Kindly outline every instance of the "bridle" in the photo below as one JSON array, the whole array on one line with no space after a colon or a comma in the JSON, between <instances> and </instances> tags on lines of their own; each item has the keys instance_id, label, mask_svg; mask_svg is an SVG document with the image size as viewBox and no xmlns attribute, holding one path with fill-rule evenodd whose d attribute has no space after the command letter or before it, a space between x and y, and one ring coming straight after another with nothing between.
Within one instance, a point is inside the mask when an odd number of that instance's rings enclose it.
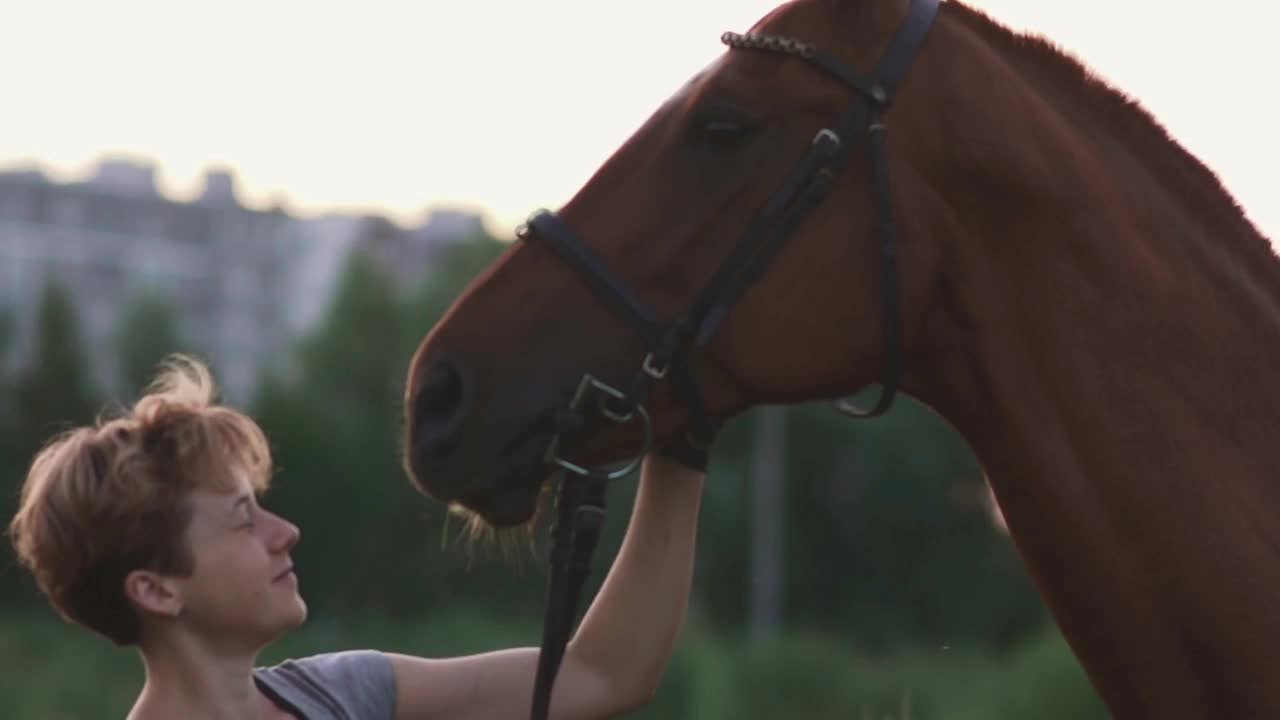
<instances>
[{"instance_id":1,"label":"bridle","mask_svg":"<svg viewBox=\"0 0 1280 720\"><path fill-rule=\"evenodd\" d=\"M689 413L690 427L686 438L691 446L705 454L714 431L688 360L691 353L711 340L736 302L761 275L793 229L831 190L836 174L851 156L860 135L867 139L874 189L881 291L884 364L880 398L870 410L862 410L846 400L835 401L835 408L852 417L867 418L883 414L892 405L901 375L900 305L895 238L887 163L886 128L883 117L921 47L937 13L939 0L911 0L908 16L882 56L870 80L846 64L808 44L777 35L724 33L720 38L728 47L779 53L803 59L847 85L855 93L845 109L815 135L808 151L769 199L730 254L682 317L665 321L605 265L555 212L537 210L517 232L518 239L543 242L621 313L642 336L649 350L626 392L586 373L568 407L555 414L556 433L547 449L546 460L564 469L554 529L544 631L533 696L532 719L546 720L552 690L604 517L606 483L634 471L650 448L650 425L644 403L655 382L669 379ZM564 446L598 416L622 424L639 417L644 434L643 450L622 468L610 471L582 466L564 459Z\"/></svg>"}]
</instances>

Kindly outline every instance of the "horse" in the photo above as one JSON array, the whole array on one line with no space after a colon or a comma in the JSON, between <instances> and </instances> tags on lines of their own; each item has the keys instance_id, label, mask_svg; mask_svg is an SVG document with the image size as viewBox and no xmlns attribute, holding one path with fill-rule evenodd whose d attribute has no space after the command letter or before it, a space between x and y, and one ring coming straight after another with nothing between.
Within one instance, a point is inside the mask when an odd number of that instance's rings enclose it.
<instances>
[{"instance_id":1,"label":"horse","mask_svg":"<svg viewBox=\"0 0 1280 720\"><path fill-rule=\"evenodd\" d=\"M1166 132L1150 113L1045 39L1017 34L959 1L942 2L887 102L883 87L840 75L885 60L922 0L793 0L767 14L672 94L557 212L536 214L504 253L469 285L412 354L404 396L406 470L419 490L501 528L534 518L547 480L558 471L621 460L762 404L833 401L879 384L888 399L896 389L931 407L963 437L983 466L1011 539L1058 626L1110 712L1125 718L1280 717L1280 416L1280 379L1265 359L1280 355L1280 268L1274 252L1214 173ZM636 317L684 318L733 257L732 302L700 304L696 322L637 327ZM567 426L554 419L566 404L611 416L551 453ZM797 179L826 193L797 216L769 204ZM857 135L831 132L854 96L863 99ZM647 382L644 403L631 402L633 377Z\"/></svg>"}]
</instances>

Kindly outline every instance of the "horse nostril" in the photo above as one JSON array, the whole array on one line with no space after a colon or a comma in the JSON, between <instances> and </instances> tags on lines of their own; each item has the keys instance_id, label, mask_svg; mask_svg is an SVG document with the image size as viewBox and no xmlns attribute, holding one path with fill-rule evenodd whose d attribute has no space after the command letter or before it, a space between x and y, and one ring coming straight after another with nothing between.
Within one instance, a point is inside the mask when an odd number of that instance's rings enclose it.
<instances>
[{"instance_id":1,"label":"horse nostril","mask_svg":"<svg viewBox=\"0 0 1280 720\"><path fill-rule=\"evenodd\" d=\"M433 457L438 458L450 452L453 448L460 423L464 384L461 373L450 363L438 362L430 368L415 398L414 413L417 426L416 431L420 449Z\"/></svg>"}]
</instances>

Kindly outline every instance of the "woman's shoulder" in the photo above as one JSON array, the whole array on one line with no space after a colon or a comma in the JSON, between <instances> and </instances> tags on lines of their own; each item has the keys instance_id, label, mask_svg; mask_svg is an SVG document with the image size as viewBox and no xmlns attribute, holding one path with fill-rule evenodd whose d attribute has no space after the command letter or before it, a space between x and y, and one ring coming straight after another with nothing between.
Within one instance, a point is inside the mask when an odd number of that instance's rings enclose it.
<instances>
[{"instance_id":1,"label":"woman's shoulder","mask_svg":"<svg viewBox=\"0 0 1280 720\"><path fill-rule=\"evenodd\" d=\"M364 649L331 652L287 659L275 665L257 668L254 672L255 682L278 704L307 720L390 720L394 715L396 693L394 675L388 657L380 651Z\"/></svg>"}]
</instances>

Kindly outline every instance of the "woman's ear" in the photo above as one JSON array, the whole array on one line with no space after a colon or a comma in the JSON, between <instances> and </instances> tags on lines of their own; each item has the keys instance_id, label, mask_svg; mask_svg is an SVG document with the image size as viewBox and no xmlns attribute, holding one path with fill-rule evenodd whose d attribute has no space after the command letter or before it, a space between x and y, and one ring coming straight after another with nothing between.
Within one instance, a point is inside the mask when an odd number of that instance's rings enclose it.
<instances>
[{"instance_id":1,"label":"woman's ear","mask_svg":"<svg viewBox=\"0 0 1280 720\"><path fill-rule=\"evenodd\" d=\"M182 611L182 599L180 589L175 581L150 570L134 570L127 575L124 581L124 591L131 603L143 612L166 617L178 617Z\"/></svg>"}]
</instances>

